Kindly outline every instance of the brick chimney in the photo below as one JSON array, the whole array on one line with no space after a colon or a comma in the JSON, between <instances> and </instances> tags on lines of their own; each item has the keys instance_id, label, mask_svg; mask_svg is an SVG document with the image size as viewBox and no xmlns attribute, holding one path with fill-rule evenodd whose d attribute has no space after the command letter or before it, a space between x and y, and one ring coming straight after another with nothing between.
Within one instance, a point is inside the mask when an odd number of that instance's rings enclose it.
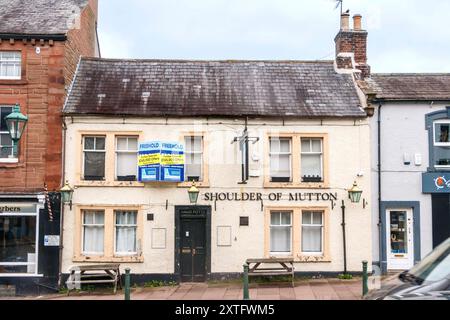
<instances>
[{"instance_id":1,"label":"brick chimney","mask_svg":"<svg viewBox=\"0 0 450 320\"><path fill-rule=\"evenodd\" d=\"M91 8L96 17L96 20L98 20L98 0L89 0L89 5Z\"/></svg>"},{"instance_id":2,"label":"brick chimney","mask_svg":"<svg viewBox=\"0 0 450 320\"><path fill-rule=\"evenodd\" d=\"M367 63L367 42L368 32L362 29L362 16L358 14L353 16L353 29L350 28L350 13L343 13L341 17L341 24L339 32L335 38L336 48L336 60L338 68L343 69L351 69L355 68L361 71L361 78L365 78L370 76L370 67ZM351 57L354 57L354 66Z\"/></svg>"}]
</instances>

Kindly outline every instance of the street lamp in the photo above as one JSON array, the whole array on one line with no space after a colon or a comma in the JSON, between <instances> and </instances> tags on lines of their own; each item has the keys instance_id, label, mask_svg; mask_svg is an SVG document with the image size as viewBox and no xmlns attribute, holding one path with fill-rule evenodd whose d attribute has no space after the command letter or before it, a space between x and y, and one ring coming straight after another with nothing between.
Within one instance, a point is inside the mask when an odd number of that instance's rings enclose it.
<instances>
[{"instance_id":1,"label":"street lamp","mask_svg":"<svg viewBox=\"0 0 450 320\"><path fill-rule=\"evenodd\" d=\"M344 270L344 275L348 274L347 273L347 260L346 239L346 226L345 213L345 209L346 209L344 200L342 200L342 207L341 205L342 213L342 222L341 224L343 232L343 248ZM355 181L352 187L348 190L348 194L349 198L352 203L359 203L361 199L362 192L363 192L358 186L356 181Z\"/></svg>"},{"instance_id":2,"label":"street lamp","mask_svg":"<svg viewBox=\"0 0 450 320\"><path fill-rule=\"evenodd\" d=\"M72 210L72 199L74 191L74 189L70 187L69 183L67 180L63 188L60 189L60 190L62 201L65 204L69 204L70 206L70 210Z\"/></svg>"},{"instance_id":3,"label":"street lamp","mask_svg":"<svg viewBox=\"0 0 450 320\"><path fill-rule=\"evenodd\" d=\"M13 142L13 155L17 155L17 147L18 143L22 136L29 118L20 112L20 108L17 103L13 108L13 112L6 117L5 116L5 121L9 131L11 138Z\"/></svg>"},{"instance_id":4,"label":"street lamp","mask_svg":"<svg viewBox=\"0 0 450 320\"><path fill-rule=\"evenodd\" d=\"M190 203L195 205L197 202L199 194L199 189L196 187L195 182L195 180L192 184L191 188L188 190L189 200L190 198Z\"/></svg>"},{"instance_id":5,"label":"street lamp","mask_svg":"<svg viewBox=\"0 0 450 320\"><path fill-rule=\"evenodd\" d=\"M356 181L355 181L352 188L348 190L349 198L350 199L352 203L359 203L361 198L362 192L363 192L358 186Z\"/></svg>"}]
</instances>

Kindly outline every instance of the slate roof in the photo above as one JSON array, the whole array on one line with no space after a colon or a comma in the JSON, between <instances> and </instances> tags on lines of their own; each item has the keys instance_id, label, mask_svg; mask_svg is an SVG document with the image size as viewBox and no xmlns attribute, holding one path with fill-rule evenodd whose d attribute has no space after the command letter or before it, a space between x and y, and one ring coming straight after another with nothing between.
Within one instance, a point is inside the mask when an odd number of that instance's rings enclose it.
<instances>
[{"instance_id":1,"label":"slate roof","mask_svg":"<svg viewBox=\"0 0 450 320\"><path fill-rule=\"evenodd\" d=\"M335 73L333 61L308 62L294 61L181 61L159 60L118 60L91 58L82 58L78 71L64 109L65 114L104 115L150 116L251 116L266 117L294 116L301 117L365 117L365 113L360 106L360 101L351 75Z\"/></svg>"},{"instance_id":2,"label":"slate roof","mask_svg":"<svg viewBox=\"0 0 450 320\"><path fill-rule=\"evenodd\" d=\"M88 4L88 0L0 0L0 34L55 35L66 34L73 26L74 21L84 7Z\"/></svg>"},{"instance_id":3,"label":"slate roof","mask_svg":"<svg viewBox=\"0 0 450 320\"><path fill-rule=\"evenodd\" d=\"M371 79L366 80L369 89L377 94L377 98L388 100L411 100L424 101L437 100L450 100L450 74L372 74Z\"/></svg>"}]
</instances>

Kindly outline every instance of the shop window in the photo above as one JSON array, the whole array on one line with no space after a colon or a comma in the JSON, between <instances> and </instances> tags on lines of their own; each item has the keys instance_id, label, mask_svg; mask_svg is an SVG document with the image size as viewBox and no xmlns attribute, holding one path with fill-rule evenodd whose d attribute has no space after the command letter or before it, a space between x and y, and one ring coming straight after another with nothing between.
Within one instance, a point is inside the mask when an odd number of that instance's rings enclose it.
<instances>
[{"instance_id":1,"label":"shop window","mask_svg":"<svg viewBox=\"0 0 450 320\"><path fill-rule=\"evenodd\" d=\"M37 274L36 257L37 257L36 234L36 216L2 216L0 218L0 274Z\"/></svg>"},{"instance_id":2,"label":"shop window","mask_svg":"<svg viewBox=\"0 0 450 320\"><path fill-rule=\"evenodd\" d=\"M0 79L13 80L21 80L21 52L5 51L0 51Z\"/></svg>"},{"instance_id":3,"label":"shop window","mask_svg":"<svg viewBox=\"0 0 450 320\"><path fill-rule=\"evenodd\" d=\"M301 176L302 182L319 182L323 181L323 140L321 139L301 138Z\"/></svg>"},{"instance_id":4,"label":"shop window","mask_svg":"<svg viewBox=\"0 0 450 320\"><path fill-rule=\"evenodd\" d=\"M105 222L104 218L105 216L104 211L83 211L83 254L88 255L103 255L104 251L104 236Z\"/></svg>"},{"instance_id":5,"label":"shop window","mask_svg":"<svg viewBox=\"0 0 450 320\"><path fill-rule=\"evenodd\" d=\"M204 172L203 163L203 136L186 136L185 139L185 181L203 181L203 170Z\"/></svg>"},{"instance_id":6,"label":"shop window","mask_svg":"<svg viewBox=\"0 0 450 320\"><path fill-rule=\"evenodd\" d=\"M99 181L105 179L105 157L106 153L105 144L105 137L85 136L83 140L84 166L84 180Z\"/></svg>"},{"instance_id":7,"label":"shop window","mask_svg":"<svg viewBox=\"0 0 450 320\"><path fill-rule=\"evenodd\" d=\"M292 139L290 138L279 138L271 137L270 140L270 172L271 182L291 182L292 178L291 172L292 170L292 163L291 159L292 155L291 149Z\"/></svg>"},{"instance_id":8,"label":"shop window","mask_svg":"<svg viewBox=\"0 0 450 320\"><path fill-rule=\"evenodd\" d=\"M302 253L315 254L313 253L321 254L323 251L323 230L324 226L323 219L323 212L304 211L302 214L302 235L301 239L302 245Z\"/></svg>"},{"instance_id":9,"label":"shop window","mask_svg":"<svg viewBox=\"0 0 450 320\"><path fill-rule=\"evenodd\" d=\"M8 129L6 123L5 119L12 111L12 106L0 106L0 161L2 160L14 158L13 147L13 143Z\"/></svg>"},{"instance_id":10,"label":"shop window","mask_svg":"<svg viewBox=\"0 0 450 320\"><path fill-rule=\"evenodd\" d=\"M138 137L116 137L116 179L119 181L136 181L137 179L138 148Z\"/></svg>"},{"instance_id":11,"label":"shop window","mask_svg":"<svg viewBox=\"0 0 450 320\"><path fill-rule=\"evenodd\" d=\"M270 217L270 250L271 254L291 254L292 250L292 212L271 212Z\"/></svg>"},{"instance_id":12,"label":"shop window","mask_svg":"<svg viewBox=\"0 0 450 320\"><path fill-rule=\"evenodd\" d=\"M434 146L433 150L434 156L434 163L436 168L441 169L450 169L450 139L449 135L450 129L450 120L440 120L435 122L434 123Z\"/></svg>"},{"instance_id":13,"label":"shop window","mask_svg":"<svg viewBox=\"0 0 450 320\"><path fill-rule=\"evenodd\" d=\"M137 254L137 211L115 211L115 255L133 255Z\"/></svg>"}]
</instances>

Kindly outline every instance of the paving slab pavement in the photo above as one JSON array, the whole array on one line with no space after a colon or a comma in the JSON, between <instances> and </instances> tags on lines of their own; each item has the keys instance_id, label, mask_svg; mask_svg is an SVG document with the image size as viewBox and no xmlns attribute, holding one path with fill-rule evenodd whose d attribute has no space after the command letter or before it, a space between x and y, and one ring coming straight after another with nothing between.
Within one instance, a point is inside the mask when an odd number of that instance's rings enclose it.
<instances>
[{"instance_id":1,"label":"paving slab pavement","mask_svg":"<svg viewBox=\"0 0 450 320\"><path fill-rule=\"evenodd\" d=\"M362 283L360 279L350 280L324 279L301 281L296 283L294 287L281 284L250 284L250 296L251 300L361 300ZM192 301L205 300L243 300L243 294L242 286L239 284L219 284L209 285L206 283L186 283L173 287L147 288L142 288L132 289L131 300L188 300ZM19 298L15 297L3 298L9 300L17 299L36 300L123 300L123 292L119 291L116 295L108 294L99 294L91 293L83 294L71 293L69 296L65 295L52 295L37 297L29 297Z\"/></svg>"}]
</instances>

